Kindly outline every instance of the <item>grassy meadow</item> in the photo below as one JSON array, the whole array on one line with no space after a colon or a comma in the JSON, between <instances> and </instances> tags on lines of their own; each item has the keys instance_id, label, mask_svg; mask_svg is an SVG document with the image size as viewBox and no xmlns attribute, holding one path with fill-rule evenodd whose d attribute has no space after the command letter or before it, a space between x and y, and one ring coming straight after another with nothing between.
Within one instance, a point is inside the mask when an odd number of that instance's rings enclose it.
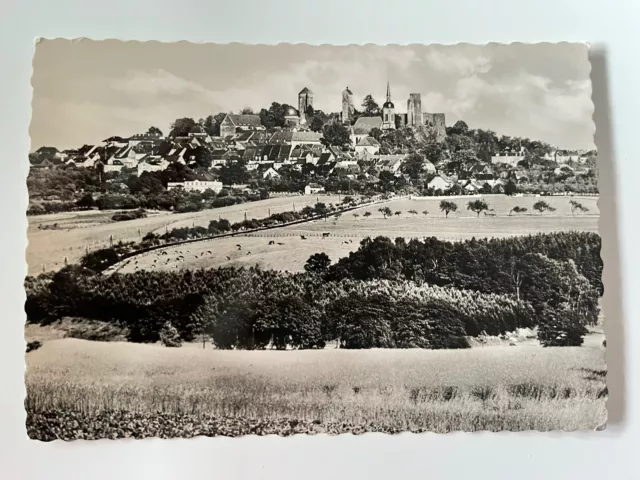
<instances>
[{"instance_id":1,"label":"grassy meadow","mask_svg":"<svg viewBox=\"0 0 640 480\"><path fill-rule=\"evenodd\" d=\"M262 218L274 213L292 210L294 201L296 209L315 204L317 197L313 196L301 196L281 197L197 212L174 214L167 212L149 213L147 218L118 222L114 222L110 219L116 211L99 211L67 212L56 214L29 216L27 259L29 275L35 275L41 272L43 263L47 271L63 268L65 256L69 263L76 263L85 253L87 247L91 250L108 247L111 234L114 241L138 241L148 232L164 233L165 228L175 228L195 225L208 226L209 221L222 217L234 222L243 220L245 212L248 218ZM319 198L327 203L338 203L338 196L326 195ZM38 227L51 227L57 223L57 229L41 229Z\"/></svg>"},{"instance_id":2,"label":"grassy meadow","mask_svg":"<svg viewBox=\"0 0 640 480\"><path fill-rule=\"evenodd\" d=\"M495 345L462 350L374 350L352 351L330 348L314 351L222 351L191 344L175 349L160 346L117 342L93 342L69 338L52 339L27 355L27 410L34 418L52 412L72 412L85 419L118 412L132 416L187 416L192 419L218 417L262 422L292 420L329 429L341 424L346 428L359 427L371 431L394 431L510 430L594 429L606 421L603 346L602 332L591 332L582 347L542 348L534 343L524 343L517 346Z\"/></svg>"},{"instance_id":3,"label":"grassy meadow","mask_svg":"<svg viewBox=\"0 0 640 480\"><path fill-rule=\"evenodd\" d=\"M206 268L224 266L260 266L266 269L302 271L309 256L318 252L324 252L334 261L354 251L363 238L380 236L414 238L434 236L444 240L458 241L471 238L502 237L559 231L598 231L599 212L596 197L544 197L545 201L557 210L538 214L532 206L542 197L510 197L502 195L484 195L495 216L479 216L466 209L466 203L477 197L458 197L449 199L458 204L458 212L450 213L448 219L439 209L440 198L427 197L401 198L384 203L394 212L401 211L401 215L385 219L378 210L382 205L360 208L341 216L258 233L192 244L163 250L167 255L154 252L136 257L120 268L120 272L131 272L142 269L159 270L175 270L183 268ZM570 198L574 198L588 208L589 212L572 215L569 204ZM527 208L526 214L508 214L514 206ZM322 235L325 231L332 233L326 239ZM370 217L363 216L368 210ZM414 209L418 214L409 214Z\"/></svg>"}]
</instances>

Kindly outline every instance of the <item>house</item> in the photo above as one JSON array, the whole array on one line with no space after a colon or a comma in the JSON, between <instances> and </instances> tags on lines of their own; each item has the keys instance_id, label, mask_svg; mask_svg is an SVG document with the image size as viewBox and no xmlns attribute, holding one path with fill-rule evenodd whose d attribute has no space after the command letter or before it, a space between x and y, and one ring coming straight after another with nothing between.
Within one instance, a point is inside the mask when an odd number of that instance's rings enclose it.
<instances>
[{"instance_id":1,"label":"house","mask_svg":"<svg viewBox=\"0 0 640 480\"><path fill-rule=\"evenodd\" d=\"M222 190L223 186L222 182L218 181L206 180L192 180L194 181L174 182L167 182L167 190L183 189L185 191L189 192L193 191L204 192L207 190L212 190L217 193L218 193Z\"/></svg>"},{"instance_id":2,"label":"house","mask_svg":"<svg viewBox=\"0 0 640 480\"><path fill-rule=\"evenodd\" d=\"M324 193L325 191L324 187L318 184L312 183L311 183L306 186L305 187L304 191L305 195L310 195L320 193Z\"/></svg>"},{"instance_id":3,"label":"house","mask_svg":"<svg viewBox=\"0 0 640 480\"><path fill-rule=\"evenodd\" d=\"M428 182L427 187L428 189L439 190L444 191L448 189L453 185L453 181L447 177L442 174L436 176Z\"/></svg>"},{"instance_id":4,"label":"house","mask_svg":"<svg viewBox=\"0 0 640 480\"><path fill-rule=\"evenodd\" d=\"M385 171L397 174L399 170L407 155L401 154L396 154L392 155L381 155L377 157L375 167L380 171Z\"/></svg>"},{"instance_id":5,"label":"house","mask_svg":"<svg viewBox=\"0 0 640 480\"><path fill-rule=\"evenodd\" d=\"M271 166L263 172L262 173L262 178L265 179L276 179L280 178L280 174Z\"/></svg>"},{"instance_id":6,"label":"house","mask_svg":"<svg viewBox=\"0 0 640 480\"><path fill-rule=\"evenodd\" d=\"M567 175L571 176L574 175L574 170L571 166L567 165L562 165L564 166L558 167L554 170L554 174L559 175Z\"/></svg>"},{"instance_id":7,"label":"house","mask_svg":"<svg viewBox=\"0 0 640 480\"><path fill-rule=\"evenodd\" d=\"M475 193L479 192L483 190L484 186L481 182L471 179L473 180L470 180L465 184L463 188L465 192L470 193Z\"/></svg>"},{"instance_id":8,"label":"house","mask_svg":"<svg viewBox=\"0 0 640 480\"><path fill-rule=\"evenodd\" d=\"M287 131L274 132L267 142L270 145L288 145L294 147L301 145L321 145L322 134L317 132Z\"/></svg>"},{"instance_id":9,"label":"house","mask_svg":"<svg viewBox=\"0 0 640 480\"><path fill-rule=\"evenodd\" d=\"M140 160L137 166L137 175L139 176L146 172L163 171L169 166L169 162L161 156L149 155Z\"/></svg>"},{"instance_id":10,"label":"house","mask_svg":"<svg viewBox=\"0 0 640 480\"><path fill-rule=\"evenodd\" d=\"M356 143L354 147L357 155L365 155L369 154L374 155L378 153L380 149L380 143L374 138L370 136L366 136Z\"/></svg>"},{"instance_id":11,"label":"house","mask_svg":"<svg viewBox=\"0 0 640 480\"><path fill-rule=\"evenodd\" d=\"M114 146L118 148L120 148L124 147L128 145L128 139L118 136L113 136L103 140L103 143L105 147Z\"/></svg>"},{"instance_id":12,"label":"house","mask_svg":"<svg viewBox=\"0 0 640 480\"><path fill-rule=\"evenodd\" d=\"M103 164L103 169L104 173L115 172L119 172L125 167L122 161L115 159L110 163Z\"/></svg>"},{"instance_id":13,"label":"house","mask_svg":"<svg viewBox=\"0 0 640 480\"><path fill-rule=\"evenodd\" d=\"M434 164L430 161L425 159L423 163L422 170L426 173L430 175L434 175L438 172Z\"/></svg>"},{"instance_id":14,"label":"house","mask_svg":"<svg viewBox=\"0 0 640 480\"><path fill-rule=\"evenodd\" d=\"M261 122L259 115L251 114L227 114L220 124L220 134L222 138L235 135L237 132L256 131L264 131L265 129Z\"/></svg>"},{"instance_id":15,"label":"house","mask_svg":"<svg viewBox=\"0 0 640 480\"><path fill-rule=\"evenodd\" d=\"M382 129L383 120L381 116L369 117L362 116L357 119L355 123L351 129L351 135L352 144L356 145L365 138L370 135L370 131L374 128Z\"/></svg>"},{"instance_id":16,"label":"house","mask_svg":"<svg viewBox=\"0 0 640 480\"><path fill-rule=\"evenodd\" d=\"M57 148L53 147L42 147L37 150L36 150L35 154L39 157L47 158L48 159L57 158L61 158L61 155Z\"/></svg>"},{"instance_id":17,"label":"house","mask_svg":"<svg viewBox=\"0 0 640 480\"><path fill-rule=\"evenodd\" d=\"M160 134L154 134L144 133L142 134L136 134L126 139L128 141L128 145L132 146L136 146L144 142L148 143L150 142L152 143L163 138Z\"/></svg>"}]
</instances>

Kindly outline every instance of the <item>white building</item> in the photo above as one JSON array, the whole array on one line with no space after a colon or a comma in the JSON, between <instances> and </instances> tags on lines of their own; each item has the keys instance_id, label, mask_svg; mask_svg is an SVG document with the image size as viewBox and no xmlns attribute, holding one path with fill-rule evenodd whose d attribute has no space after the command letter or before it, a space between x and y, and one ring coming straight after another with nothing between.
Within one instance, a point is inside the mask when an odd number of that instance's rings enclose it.
<instances>
[{"instance_id":1,"label":"white building","mask_svg":"<svg viewBox=\"0 0 640 480\"><path fill-rule=\"evenodd\" d=\"M167 187L168 190L181 189L188 192L194 191L203 192L209 189L217 193L218 193L222 190L223 186L222 182L216 181L194 180L195 181L173 182L168 182Z\"/></svg>"},{"instance_id":2,"label":"white building","mask_svg":"<svg viewBox=\"0 0 640 480\"><path fill-rule=\"evenodd\" d=\"M318 184L312 183L311 183L306 186L304 191L305 195L310 195L320 193L324 193L325 191L324 187Z\"/></svg>"}]
</instances>

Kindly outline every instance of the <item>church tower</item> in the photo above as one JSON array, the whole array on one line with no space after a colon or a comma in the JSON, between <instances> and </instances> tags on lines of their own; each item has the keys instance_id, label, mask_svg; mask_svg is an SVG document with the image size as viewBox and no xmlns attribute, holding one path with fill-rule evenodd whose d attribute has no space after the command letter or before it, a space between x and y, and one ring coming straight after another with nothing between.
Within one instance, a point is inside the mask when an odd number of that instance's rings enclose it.
<instances>
[{"instance_id":1,"label":"church tower","mask_svg":"<svg viewBox=\"0 0 640 480\"><path fill-rule=\"evenodd\" d=\"M353 99L353 95L348 86L342 93L342 124L350 124L352 116L354 112Z\"/></svg>"},{"instance_id":2,"label":"church tower","mask_svg":"<svg viewBox=\"0 0 640 480\"><path fill-rule=\"evenodd\" d=\"M306 123L306 114L309 107L313 108L313 92L306 87L299 92L298 99L298 114L300 119L300 123L302 124Z\"/></svg>"},{"instance_id":3,"label":"church tower","mask_svg":"<svg viewBox=\"0 0 640 480\"><path fill-rule=\"evenodd\" d=\"M387 88L386 101L383 106L383 119L382 130L395 129L395 109L394 105L391 100L390 85L387 81Z\"/></svg>"}]
</instances>

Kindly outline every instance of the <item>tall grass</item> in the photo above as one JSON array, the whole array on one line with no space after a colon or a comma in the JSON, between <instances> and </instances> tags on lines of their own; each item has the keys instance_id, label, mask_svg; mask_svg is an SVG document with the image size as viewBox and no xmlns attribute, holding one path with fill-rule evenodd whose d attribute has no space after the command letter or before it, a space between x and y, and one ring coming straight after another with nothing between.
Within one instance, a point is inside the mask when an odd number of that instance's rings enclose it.
<instances>
[{"instance_id":1,"label":"tall grass","mask_svg":"<svg viewBox=\"0 0 640 480\"><path fill-rule=\"evenodd\" d=\"M31 415L49 412L75 412L85 419L120 411L134 414L193 415L203 418L228 416L260 420L292 419L327 424L348 424L379 431L430 430L435 431L593 429L606 420L606 389L603 376L602 349L593 345L578 348L490 347L463 351L377 350L356 353L342 350L266 352L200 350L193 346L172 350L156 346L113 343L101 344L72 339L49 341L40 349L28 355L26 408Z\"/></svg>"}]
</instances>

